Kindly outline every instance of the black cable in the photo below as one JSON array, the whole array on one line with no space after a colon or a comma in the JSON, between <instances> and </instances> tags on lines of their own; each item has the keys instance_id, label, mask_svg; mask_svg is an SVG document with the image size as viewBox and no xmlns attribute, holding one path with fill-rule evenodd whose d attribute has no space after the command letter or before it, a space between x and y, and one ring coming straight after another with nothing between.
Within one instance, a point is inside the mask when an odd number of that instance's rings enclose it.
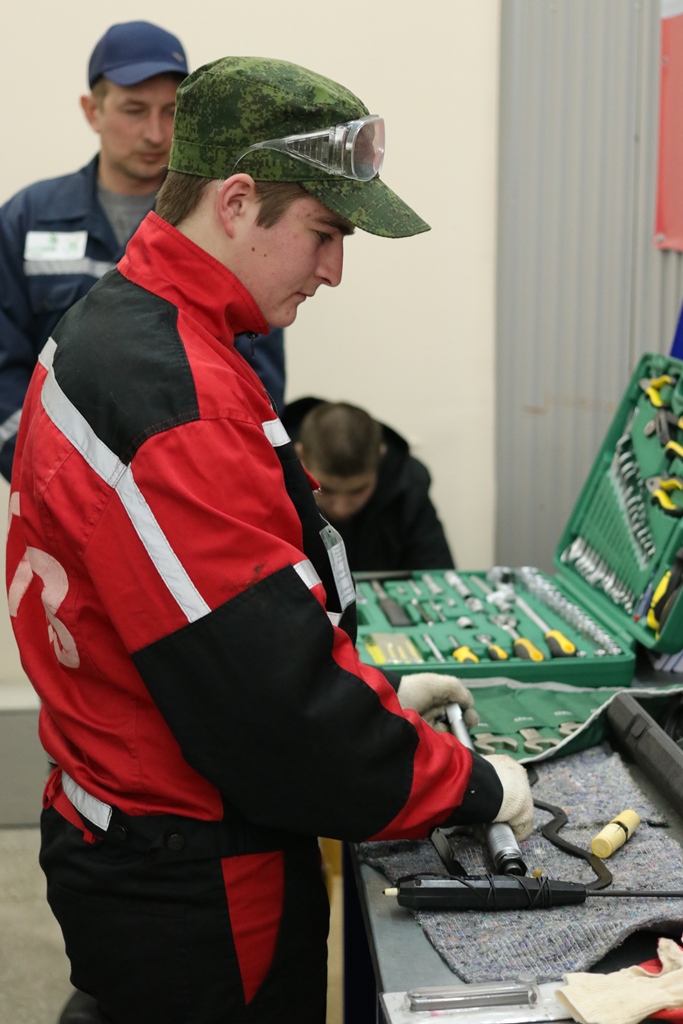
<instances>
[{"instance_id":1,"label":"black cable","mask_svg":"<svg viewBox=\"0 0 683 1024\"><path fill-rule=\"evenodd\" d=\"M550 813L554 816L551 821L542 826L541 830L543 835L556 847L573 856L583 859L590 865L596 876L596 880L586 885L588 892L603 889L613 882L613 876L602 860L591 852L570 842L559 835L560 830L567 824L569 819L561 807L539 800L534 800L534 806ZM530 785L532 786L539 780L536 770L531 767L528 771Z\"/></svg>"}]
</instances>

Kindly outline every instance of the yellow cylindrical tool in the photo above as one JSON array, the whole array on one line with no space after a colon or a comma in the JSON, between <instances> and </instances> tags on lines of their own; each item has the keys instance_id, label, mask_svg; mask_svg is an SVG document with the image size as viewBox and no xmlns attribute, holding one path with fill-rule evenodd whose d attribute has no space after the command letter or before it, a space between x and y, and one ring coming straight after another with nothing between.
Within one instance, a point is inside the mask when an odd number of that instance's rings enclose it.
<instances>
[{"instance_id":1,"label":"yellow cylindrical tool","mask_svg":"<svg viewBox=\"0 0 683 1024\"><path fill-rule=\"evenodd\" d=\"M603 859L609 857L629 839L640 823L640 816L634 810L625 810L606 825L592 840L590 845L592 853Z\"/></svg>"}]
</instances>

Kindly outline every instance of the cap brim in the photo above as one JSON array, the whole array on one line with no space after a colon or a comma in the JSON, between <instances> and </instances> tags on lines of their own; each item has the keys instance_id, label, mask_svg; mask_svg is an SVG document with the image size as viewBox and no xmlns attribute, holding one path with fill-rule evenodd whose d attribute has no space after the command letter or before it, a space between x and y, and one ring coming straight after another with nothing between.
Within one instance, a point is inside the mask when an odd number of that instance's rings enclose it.
<instances>
[{"instance_id":1,"label":"cap brim","mask_svg":"<svg viewBox=\"0 0 683 1024\"><path fill-rule=\"evenodd\" d=\"M147 62L108 70L103 73L104 77L120 86L130 86L138 84L160 74L171 73L184 78L188 73L187 67L166 61Z\"/></svg>"},{"instance_id":2,"label":"cap brim","mask_svg":"<svg viewBox=\"0 0 683 1024\"><path fill-rule=\"evenodd\" d=\"M430 230L430 226L421 218L395 193L377 177L367 182L329 177L322 180L308 180L300 182L304 189L321 203L362 230L384 237L407 237Z\"/></svg>"}]
</instances>

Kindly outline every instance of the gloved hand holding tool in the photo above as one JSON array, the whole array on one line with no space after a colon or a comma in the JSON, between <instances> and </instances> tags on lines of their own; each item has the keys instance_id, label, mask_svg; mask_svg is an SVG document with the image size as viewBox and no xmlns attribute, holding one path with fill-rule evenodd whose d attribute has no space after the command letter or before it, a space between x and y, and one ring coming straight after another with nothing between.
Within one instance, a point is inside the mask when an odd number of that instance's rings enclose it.
<instances>
[{"instance_id":1,"label":"gloved hand holding tool","mask_svg":"<svg viewBox=\"0 0 683 1024\"><path fill-rule=\"evenodd\" d=\"M527 838L533 828L533 803L529 782L525 768L507 755L496 754L484 756L496 771L503 789L503 799L497 815L493 822L485 826L486 841L490 855L496 869L504 874L525 875L527 870L517 840ZM446 710L451 731L462 744L473 750L473 743L460 709L457 705L452 705Z\"/></svg>"},{"instance_id":2,"label":"gloved hand holding tool","mask_svg":"<svg viewBox=\"0 0 683 1024\"><path fill-rule=\"evenodd\" d=\"M426 722L440 731L444 731L446 727L443 722L447 706L454 703L462 709L464 720L470 729L479 723L479 717L473 706L474 700L471 693L457 677L438 673L425 672L406 675L402 677L397 691L397 695L402 708L414 710L424 718Z\"/></svg>"},{"instance_id":3,"label":"gloved hand holding tool","mask_svg":"<svg viewBox=\"0 0 683 1024\"><path fill-rule=\"evenodd\" d=\"M505 822L509 824L517 840L523 840L529 836L533 827L533 802L527 772L523 765L504 754L482 755L493 766L503 786L503 801L493 823Z\"/></svg>"}]
</instances>

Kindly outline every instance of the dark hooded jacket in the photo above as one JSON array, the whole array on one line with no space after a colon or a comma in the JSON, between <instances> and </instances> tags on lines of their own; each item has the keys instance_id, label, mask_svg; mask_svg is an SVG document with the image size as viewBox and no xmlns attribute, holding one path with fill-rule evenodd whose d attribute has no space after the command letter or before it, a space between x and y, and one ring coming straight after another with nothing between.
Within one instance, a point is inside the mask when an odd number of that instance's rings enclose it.
<instances>
[{"instance_id":1,"label":"dark hooded jacket","mask_svg":"<svg viewBox=\"0 0 683 1024\"><path fill-rule=\"evenodd\" d=\"M350 520L332 523L343 537L351 570L355 572L454 568L454 561L435 509L429 497L430 476L426 467L411 454L407 442L392 428L382 424L383 440L386 449L380 461L377 486L367 504ZM325 400L313 397L305 397L287 405L282 416L282 421L291 439L296 442L299 438L302 420L309 411Z\"/></svg>"}]
</instances>

